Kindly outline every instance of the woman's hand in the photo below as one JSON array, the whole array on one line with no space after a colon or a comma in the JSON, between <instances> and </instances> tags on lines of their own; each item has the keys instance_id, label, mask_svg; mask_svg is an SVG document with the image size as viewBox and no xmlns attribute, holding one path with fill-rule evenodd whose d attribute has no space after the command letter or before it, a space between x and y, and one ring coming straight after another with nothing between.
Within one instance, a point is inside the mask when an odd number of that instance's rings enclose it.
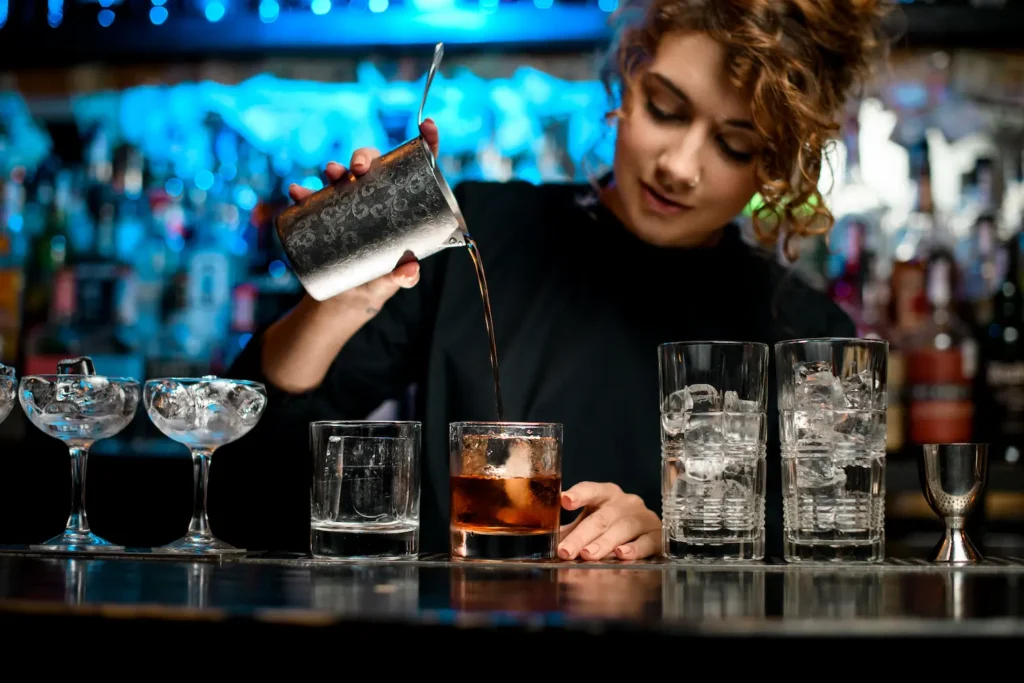
<instances>
[{"instance_id":1,"label":"woman's hand","mask_svg":"<svg viewBox=\"0 0 1024 683\"><path fill-rule=\"evenodd\" d=\"M336 300L346 308L351 309L355 307L372 316L401 288L410 288L418 284L420 273L419 263L415 259L400 264L390 273L339 295L332 300ZM333 183L339 181L349 170L355 177L368 172L372 160L382 154L377 148L360 148L353 153L348 169L333 161L326 166L326 175L329 182ZM438 154L439 134L436 124L430 119L425 119L420 126L421 133L430 146L434 156ZM294 183L289 188L289 195L296 202L304 200L314 192Z\"/></svg>"},{"instance_id":2,"label":"woman's hand","mask_svg":"<svg viewBox=\"0 0 1024 683\"><path fill-rule=\"evenodd\" d=\"M637 560L659 553L662 545L662 526L659 516L647 508L639 496L624 493L620 487L611 483L581 482L561 494L562 507L567 510L583 510L577 519L561 528L558 550L559 558L572 561L578 557L586 561L601 560L613 553L620 560Z\"/></svg>"}]
</instances>

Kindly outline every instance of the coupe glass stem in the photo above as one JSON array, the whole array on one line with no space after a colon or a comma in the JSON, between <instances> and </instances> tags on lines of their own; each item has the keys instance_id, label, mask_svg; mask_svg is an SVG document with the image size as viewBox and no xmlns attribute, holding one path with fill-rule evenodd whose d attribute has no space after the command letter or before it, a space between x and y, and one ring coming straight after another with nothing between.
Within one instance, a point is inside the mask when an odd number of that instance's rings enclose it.
<instances>
[{"instance_id":1,"label":"coupe glass stem","mask_svg":"<svg viewBox=\"0 0 1024 683\"><path fill-rule=\"evenodd\" d=\"M193 513L188 532L188 537L192 542L205 543L212 543L214 538L211 531L206 510L208 477L211 460L214 449L204 448L192 448L191 453L193 462L194 480L194 490Z\"/></svg>"},{"instance_id":2,"label":"coupe glass stem","mask_svg":"<svg viewBox=\"0 0 1024 683\"><path fill-rule=\"evenodd\" d=\"M87 536L90 532L86 511L85 500L86 491L85 484L89 446L69 446L71 462L72 508L66 526L66 531L82 536Z\"/></svg>"}]
</instances>

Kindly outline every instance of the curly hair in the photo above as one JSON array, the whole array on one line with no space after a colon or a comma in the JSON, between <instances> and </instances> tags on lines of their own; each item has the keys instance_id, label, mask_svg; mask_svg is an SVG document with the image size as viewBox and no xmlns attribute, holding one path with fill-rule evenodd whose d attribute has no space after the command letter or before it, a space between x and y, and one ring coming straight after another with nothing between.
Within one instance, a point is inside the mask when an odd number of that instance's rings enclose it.
<instances>
[{"instance_id":1,"label":"curly hair","mask_svg":"<svg viewBox=\"0 0 1024 683\"><path fill-rule=\"evenodd\" d=\"M764 144L755 168L763 204L753 215L753 225L757 238L768 245L777 242L780 229L785 231L784 250L793 259L792 238L827 233L835 222L817 187L825 146L840 128L839 119L854 86L864 82L875 60L883 53L882 22L892 3L881 0L638 0L640 7L625 5L617 15L621 20L640 10L640 17L622 28L602 75L610 96L618 86L625 97L627 84L655 54L665 35L693 32L705 33L726 48L730 81L751 97L753 123Z\"/></svg>"}]
</instances>

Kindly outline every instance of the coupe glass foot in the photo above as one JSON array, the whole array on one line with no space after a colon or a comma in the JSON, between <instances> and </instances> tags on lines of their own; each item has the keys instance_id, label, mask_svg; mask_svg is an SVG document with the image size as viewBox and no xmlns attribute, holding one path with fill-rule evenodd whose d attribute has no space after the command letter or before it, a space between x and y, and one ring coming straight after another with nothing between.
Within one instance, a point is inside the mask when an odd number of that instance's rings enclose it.
<instances>
[{"instance_id":1,"label":"coupe glass foot","mask_svg":"<svg viewBox=\"0 0 1024 683\"><path fill-rule=\"evenodd\" d=\"M112 552L123 551L125 547L113 544L91 532L82 532L69 530L41 544L31 545L29 549L37 551L80 552Z\"/></svg>"},{"instance_id":2,"label":"coupe glass foot","mask_svg":"<svg viewBox=\"0 0 1024 683\"><path fill-rule=\"evenodd\" d=\"M198 555L221 555L244 554L246 550L236 548L218 539L190 536L186 536L176 541L158 548L158 552Z\"/></svg>"}]
</instances>

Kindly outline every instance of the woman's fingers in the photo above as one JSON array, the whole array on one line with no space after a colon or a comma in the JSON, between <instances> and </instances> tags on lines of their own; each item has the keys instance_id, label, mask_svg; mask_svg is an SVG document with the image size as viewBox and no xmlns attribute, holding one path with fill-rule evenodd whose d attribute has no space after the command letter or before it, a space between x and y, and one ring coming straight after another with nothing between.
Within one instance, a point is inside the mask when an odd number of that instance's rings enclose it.
<instances>
[{"instance_id":1,"label":"woman's fingers","mask_svg":"<svg viewBox=\"0 0 1024 683\"><path fill-rule=\"evenodd\" d=\"M661 530L657 529L645 534L633 541L619 546L615 549L615 555L618 559L627 561L644 559L660 552L662 544L661 537Z\"/></svg>"},{"instance_id":2,"label":"woman's fingers","mask_svg":"<svg viewBox=\"0 0 1024 683\"><path fill-rule=\"evenodd\" d=\"M344 174L346 170L345 167L333 161L327 164L326 171L326 175L330 183L338 182Z\"/></svg>"},{"instance_id":3,"label":"woman's fingers","mask_svg":"<svg viewBox=\"0 0 1024 683\"><path fill-rule=\"evenodd\" d=\"M350 168L353 174L358 175L362 175L368 171L372 160L377 157L381 156L381 152L377 149L372 147L357 149L353 154L350 163Z\"/></svg>"},{"instance_id":4,"label":"woman's fingers","mask_svg":"<svg viewBox=\"0 0 1024 683\"><path fill-rule=\"evenodd\" d=\"M430 147L432 154L436 157L439 151L439 131L433 119L427 118L420 124L419 129L421 134Z\"/></svg>"},{"instance_id":5,"label":"woman's fingers","mask_svg":"<svg viewBox=\"0 0 1024 683\"><path fill-rule=\"evenodd\" d=\"M293 183L288 187L289 196L293 201L298 202L306 198L312 194L312 190L311 190L295 183Z\"/></svg>"},{"instance_id":6,"label":"woman's fingers","mask_svg":"<svg viewBox=\"0 0 1024 683\"><path fill-rule=\"evenodd\" d=\"M609 526L607 530L584 547L580 552L581 558L588 561L599 561L611 554L617 547L630 542L653 530L650 510L645 510L629 513L621 517Z\"/></svg>"}]
</instances>

